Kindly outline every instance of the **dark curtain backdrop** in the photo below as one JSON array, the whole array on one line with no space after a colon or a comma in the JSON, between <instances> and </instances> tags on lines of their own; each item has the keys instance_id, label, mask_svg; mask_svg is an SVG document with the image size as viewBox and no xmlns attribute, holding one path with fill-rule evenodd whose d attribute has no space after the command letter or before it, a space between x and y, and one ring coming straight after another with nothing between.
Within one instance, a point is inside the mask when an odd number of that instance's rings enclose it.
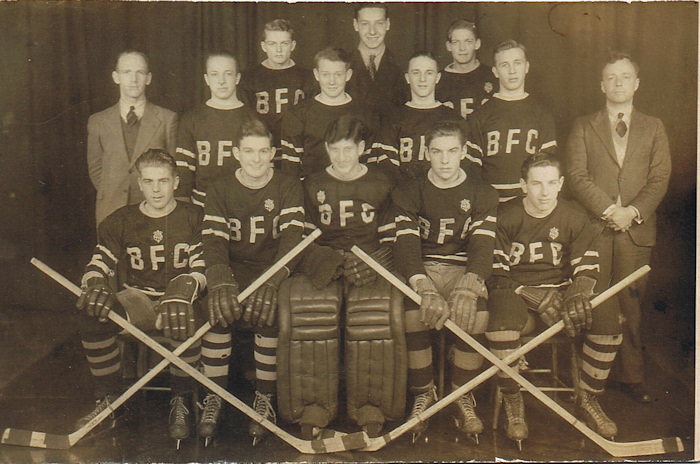
<instances>
[{"instance_id":1,"label":"dark curtain backdrop","mask_svg":"<svg viewBox=\"0 0 700 464\"><path fill-rule=\"evenodd\" d=\"M126 48L139 48L149 53L153 80L147 92L151 101L180 112L207 98L202 58L208 49L227 48L236 54L244 68L263 59L259 44L263 23L280 16L292 20L297 34L296 62L311 67L313 54L331 42L350 49L356 47L352 3L273 3L37 2L0 3L0 242L0 263L25 262L30 256L61 256L74 264L68 274L76 281L94 242L94 192L86 171L86 123L90 114L115 104L119 93L110 76L117 53ZM390 3L391 28L387 37L387 44L404 64L415 49L428 49L437 54L443 66L451 60L444 47L446 26L457 17L477 21L482 35L481 61L491 65L490 49L499 42L511 37L527 45L531 66L526 89L549 105L555 115L561 147L575 117L598 109L604 103L599 84L600 61L608 49L627 49L641 64L641 85L634 102L638 109L661 118L666 125L673 153L673 178L662 210L661 239L676 241L684 257L679 270L692 288L694 280L698 4L689 2L599 3L537 3ZM19 286L19 279L33 274L10 265L2 265L0 296L29 299L46 288L44 282Z\"/></svg>"}]
</instances>

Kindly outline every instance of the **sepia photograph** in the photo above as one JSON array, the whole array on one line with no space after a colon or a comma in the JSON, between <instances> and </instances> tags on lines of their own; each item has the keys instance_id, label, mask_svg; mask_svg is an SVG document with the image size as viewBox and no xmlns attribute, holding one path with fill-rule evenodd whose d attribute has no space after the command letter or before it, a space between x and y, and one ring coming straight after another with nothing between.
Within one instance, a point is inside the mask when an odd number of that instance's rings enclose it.
<instances>
[{"instance_id":1,"label":"sepia photograph","mask_svg":"<svg viewBox=\"0 0 700 464\"><path fill-rule=\"evenodd\" d=\"M698 131L698 3L694 1L502 2L392 2L58 1L0 1L0 463L168 462L688 462L700 459L696 433L696 294Z\"/></svg>"}]
</instances>

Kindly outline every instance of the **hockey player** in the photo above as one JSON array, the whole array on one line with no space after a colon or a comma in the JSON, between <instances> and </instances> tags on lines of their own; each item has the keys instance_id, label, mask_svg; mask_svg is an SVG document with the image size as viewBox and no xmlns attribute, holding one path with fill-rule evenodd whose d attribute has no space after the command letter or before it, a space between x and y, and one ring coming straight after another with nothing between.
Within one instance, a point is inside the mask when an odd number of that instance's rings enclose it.
<instances>
[{"instance_id":1,"label":"hockey player","mask_svg":"<svg viewBox=\"0 0 700 464\"><path fill-rule=\"evenodd\" d=\"M437 61L430 52L417 52L410 58L405 78L411 89L411 100L391 115L388 123L383 126L378 141L373 144L373 150L367 162L376 162L395 184L406 182L418 177L423 177L430 167L424 135L428 128L438 121L460 119L455 113L435 99L435 86L441 79Z\"/></svg>"},{"instance_id":2,"label":"hockey player","mask_svg":"<svg viewBox=\"0 0 700 464\"><path fill-rule=\"evenodd\" d=\"M469 118L470 128L468 139L468 157L481 167L482 177L496 188L502 202L517 196L522 196L519 182L521 166L525 158L533 155L540 150L553 150L556 146L555 126L551 112L525 91L525 79L529 69L529 63L524 46L510 39L499 44L493 51L493 72L499 81L499 91Z\"/></svg>"},{"instance_id":3,"label":"hockey player","mask_svg":"<svg viewBox=\"0 0 700 464\"><path fill-rule=\"evenodd\" d=\"M425 175L397 188L392 195L397 210L396 221L396 240L394 255L399 271L422 298L420 307L407 302L406 319L406 334L408 349L408 384L414 400L411 417L420 414L437 400L433 378L431 341L429 329L441 329L448 318L467 332L482 339L488 323L485 280L490 275L492 266L498 197L494 189L478 176L469 176L459 165L465 150L465 137L460 122L447 121L436 124L425 133L430 159L430 170ZM457 340L452 364L452 390L456 389L471 379L484 359L464 342ZM456 401L454 408L454 421L459 430L476 439L483 429L483 424L476 414L474 395L470 392ZM423 422L413 428L414 441L428 426Z\"/></svg>"},{"instance_id":4,"label":"hockey player","mask_svg":"<svg viewBox=\"0 0 700 464\"><path fill-rule=\"evenodd\" d=\"M353 115L362 119L370 131L367 140L367 153L369 153L374 135L378 130L378 120L375 114L367 111L365 105L345 92L346 84L353 74L348 54L340 47L328 47L315 54L313 75L320 85L320 93L314 97L303 101L286 113L282 121L281 148L281 169L295 174L303 178L313 172L320 171L331 165L324 146L324 135L329 124L342 115Z\"/></svg>"},{"instance_id":5,"label":"hockey player","mask_svg":"<svg viewBox=\"0 0 700 464\"><path fill-rule=\"evenodd\" d=\"M472 112L482 106L490 97L494 89L494 77L492 72L488 67L481 64L476 55L481 46L475 23L462 19L458 19L451 24L447 31L446 49L452 54L453 62L444 68L441 79L436 88L436 98L444 104L454 109L463 119L467 119Z\"/></svg>"},{"instance_id":6,"label":"hockey player","mask_svg":"<svg viewBox=\"0 0 700 464\"><path fill-rule=\"evenodd\" d=\"M567 335L572 337L583 332L577 403L579 413L591 429L608 439L617 435L617 426L607 416L598 402L622 338L618 311L599 307L592 313L590 300L600 273L598 252L592 246L596 235L585 214L569 203L557 198L564 180L559 159L554 155L542 152L524 160L520 183L525 197L512 200L502 205L499 212L492 278L488 282L491 319L486 333L492 352L502 360L520 346L520 335L526 323L528 310L536 312L549 327L563 318ZM528 436L522 395L516 382L500 372L498 380L503 396L507 418L507 436L519 443ZM517 370L517 361L512 367Z\"/></svg>"},{"instance_id":7,"label":"hockey player","mask_svg":"<svg viewBox=\"0 0 700 464\"><path fill-rule=\"evenodd\" d=\"M237 86L240 80L240 75L237 59L228 51L217 51L209 54L206 59L206 72L204 79L211 92L210 99L185 113L181 120L178 137L178 146L176 154L181 182L177 195L181 198L191 197L191 202L203 208L207 188L219 177L230 177L240 165L232 154L233 140L241 124L245 121L255 117L255 113L237 97Z\"/></svg>"},{"instance_id":8,"label":"hockey player","mask_svg":"<svg viewBox=\"0 0 700 464\"><path fill-rule=\"evenodd\" d=\"M80 428L111 404L120 392L120 355L116 337L121 329L107 318L110 311L115 311L140 329L146 331L162 328L173 349L195 332L195 328L203 322L195 299L205 284L200 234L202 211L193 205L175 200L174 192L178 185L177 168L174 158L163 149L149 149L138 158L135 165L139 173L138 183L145 198L141 203L122 207L107 217L99 226L97 247L82 279L83 292L76 305L81 310L79 322L81 340L95 382L96 408L76 423ZM190 434L188 395L193 389L192 379L177 367L170 365L172 395L169 434L179 442ZM109 285L110 277L115 276L118 263L123 256L126 261L127 275L123 290L117 291ZM200 344L196 343L181 355L192 366L199 364Z\"/></svg>"},{"instance_id":9,"label":"hockey player","mask_svg":"<svg viewBox=\"0 0 700 464\"><path fill-rule=\"evenodd\" d=\"M305 252L299 267L304 275L289 280L280 304L279 413L290 422L300 423L303 437L310 439L336 417L338 408L339 344L344 339L348 415L371 436L379 436L385 420L397 420L403 416L405 405L406 348L403 330L403 300L385 279L377 279L376 273L350 251L355 244L386 265L390 261L394 227L390 206L390 182L377 168L359 163L365 148L366 127L361 119L345 114L330 124L325 135L325 147L332 163L327 168L309 175L303 180L308 229L320 228L323 233ZM345 322L344 337L340 337L341 321Z\"/></svg>"},{"instance_id":10,"label":"hockey player","mask_svg":"<svg viewBox=\"0 0 700 464\"><path fill-rule=\"evenodd\" d=\"M282 116L289 108L305 98L312 97L315 89L315 82L311 71L297 65L291 57L296 45L294 38L294 31L290 22L284 19L276 19L265 24L262 39L260 44L267 57L263 62L243 72L241 76L240 88L246 96L246 100L255 106L259 119L264 122L271 131L274 138L274 145L279 151Z\"/></svg>"},{"instance_id":11,"label":"hockey player","mask_svg":"<svg viewBox=\"0 0 700 464\"><path fill-rule=\"evenodd\" d=\"M250 120L242 124L235 139L233 154L240 165L233 175L214 182L209 189L204 209L205 214L202 234L204 255L207 265L206 273L209 285L208 309L210 322L213 327L203 338L202 362L205 375L226 389L232 342L232 329L252 329L255 334L254 354L256 367L256 388L253 409L275 423L276 415L273 403L276 390L277 310L277 290L295 265L294 261L274 275L241 305L236 299L240 287L248 285L301 241L304 225L304 211L301 184L297 178L275 170L270 164L275 152L272 142L272 135L263 123L257 120ZM198 431L207 443L216 433L222 398L210 392L205 398ZM257 422L252 420L249 429L254 445L267 431Z\"/></svg>"}]
</instances>

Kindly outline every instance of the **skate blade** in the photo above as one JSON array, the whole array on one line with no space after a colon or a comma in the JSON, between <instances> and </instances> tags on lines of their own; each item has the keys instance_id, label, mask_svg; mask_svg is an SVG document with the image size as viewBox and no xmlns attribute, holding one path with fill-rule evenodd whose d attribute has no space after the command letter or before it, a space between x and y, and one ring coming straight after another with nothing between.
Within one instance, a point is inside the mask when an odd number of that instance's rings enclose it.
<instances>
[{"instance_id":1,"label":"skate blade","mask_svg":"<svg viewBox=\"0 0 700 464\"><path fill-rule=\"evenodd\" d=\"M424 437L423 434L423 432L414 433L416 432L412 433L412 444L415 444L421 437L422 435L423 437L423 441L427 444L429 441L428 437L426 434Z\"/></svg>"},{"instance_id":2,"label":"skate blade","mask_svg":"<svg viewBox=\"0 0 700 464\"><path fill-rule=\"evenodd\" d=\"M518 448L519 452L522 452L522 440L515 440Z\"/></svg>"},{"instance_id":3,"label":"skate blade","mask_svg":"<svg viewBox=\"0 0 700 464\"><path fill-rule=\"evenodd\" d=\"M180 449L181 440L180 439L176 439L176 450L179 451Z\"/></svg>"}]
</instances>

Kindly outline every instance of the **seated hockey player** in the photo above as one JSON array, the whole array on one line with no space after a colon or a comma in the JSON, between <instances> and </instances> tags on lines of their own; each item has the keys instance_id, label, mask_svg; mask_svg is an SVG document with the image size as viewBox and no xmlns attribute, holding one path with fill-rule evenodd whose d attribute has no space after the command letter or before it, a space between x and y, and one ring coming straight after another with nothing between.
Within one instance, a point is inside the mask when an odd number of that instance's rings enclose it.
<instances>
[{"instance_id":1,"label":"seated hockey player","mask_svg":"<svg viewBox=\"0 0 700 464\"><path fill-rule=\"evenodd\" d=\"M422 298L420 307L406 300L406 336L408 348L408 386L415 399L410 417L420 414L437 400L433 377L431 338L429 329L441 329L448 318L468 333L482 339L488 323L485 280L491 275L498 202L498 195L490 185L481 181L479 176L469 175L459 166L464 153L465 137L460 122L446 121L435 124L424 136L431 164L427 174L397 188L392 195L396 209L396 242L394 248L395 261L399 271ZM455 344L454 358L450 357L452 389L457 389L475 376L484 359L459 338ZM470 391L454 403L454 421L459 430L476 439L483 429L483 424L476 414L474 396ZM413 428L414 441L427 427L425 421Z\"/></svg>"},{"instance_id":2,"label":"seated hockey player","mask_svg":"<svg viewBox=\"0 0 700 464\"><path fill-rule=\"evenodd\" d=\"M213 327L202 339L202 362L204 374L222 387L226 389L232 344L232 329L253 329L256 387L253 409L275 423L276 415L273 403L276 390L277 312L277 290L295 265L295 260L276 273L241 305L236 299L240 288L244 288L301 241L304 227L303 195L300 181L295 177L275 170L270 163L275 153L272 135L263 122L251 120L242 124L235 139L233 153L240 166L233 176L216 181L207 192L205 205L202 238L209 292L208 299L209 321ZM207 444L216 433L222 398L210 392L204 400L198 431ZM254 445L268 431L255 421L251 421L249 430Z\"/></svg>"},{"instance_id":3,"label":"seated hockey player","mask_svg":"<svg viewBox=\"0 0 700 464\"><path fill-rule=\"evenodd\" d=\"M337 415L341 339L345 342L344 357L348 416L371 436L379 435L385 421L402 419L405 405L406 354L402 299L396 290L350 251L355 244L387 266L390 261L394 229L393 215L390 209L390 182L378 169L359 163L365 148L367 129L360 119L346 114L331 122L325 134L325 147L330 158L330 167L307 176L303 181L308 229L320 229L323 233L305 252L299 267L304 275L289 280L280 293L280 330L278 376L279 412L285 420L300 424L305 440L317 436ZM342 320L345 324L343 337L340 333Z\"/></svg>"},{"instance_id":4,"label":"seated hockey player","mask_svg":"<svg viewBox=\"0 0 700 464\"><path fill-rule=\"evenodd\" d=\"M567 334L572 337L584 331L577 400L578 410L589 427L606 438L614 437L618 431L615 423L607 417L596 398L603 393L607 377L622 338L618 313L601 307L592 312L590 300L599 274L598 253L592 246L595 235L585 214L566 201L557 198L564 181L560 160L553 154L541 152L523 161L520 184L525 196L504 203L499 210L492 278L488 282L491 320L486 334L492 352L502 359L520 347L520 336L527 320L528 310L536 312L549 327L563 318ZM503 394L507 419L507 436L519 443L528 436L528 427L525 420L523 399L517 383L499 371L498 381ZM517 361L512 367L517 370Z\"/></svg>"},{"instance_id":5,"label":"seated hockey player","mask_svg":"<svg viewBox=\"0 0 700 464\"><path fill-rule=\"evenodd\" d=\"M142 203L122 207L107 217L98 227L98 242L91 260L82 279L83 292L76 304L80 312L79 327L82 344L95 382L96 408L77 422L79 428L109 406L121 391L120 356L116 336L121 330L116 324L108 320L108 313L113 310L143 331L150 331L162 328L173 349L193 334L203 321L195 300L205 283L200 230L202 218L201 208L175 200L174 193L179 181L175 159L163 149L149 149L138 158L135 164L139 174L138 184L146 199ZM170 435L179 442L190 435L188 395L194 388L193 379L171 363L170 367L172 395L170 417ZM122 291L116 291L109 283L116 274L120 258L126 260L126 279ZM198 342L183 353L182 358L195 367L199 362L200 346Z\"/></svg>"}]
</instances>

